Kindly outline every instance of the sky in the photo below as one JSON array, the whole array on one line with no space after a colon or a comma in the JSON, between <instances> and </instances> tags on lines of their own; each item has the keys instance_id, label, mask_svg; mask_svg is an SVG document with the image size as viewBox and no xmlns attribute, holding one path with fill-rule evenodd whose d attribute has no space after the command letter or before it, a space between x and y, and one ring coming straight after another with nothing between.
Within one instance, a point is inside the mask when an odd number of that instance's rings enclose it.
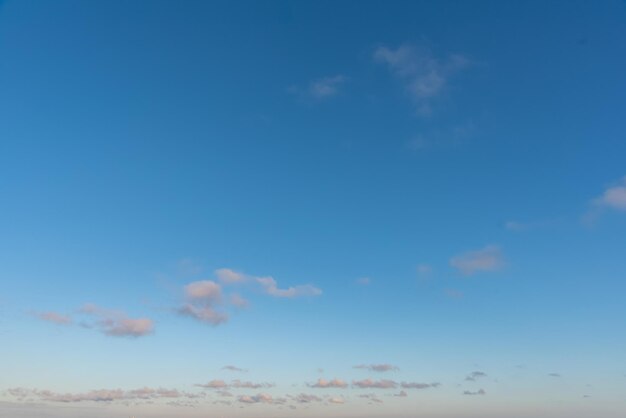
<instances>
[{"instance_id":1,"label":"sky","mask_svg":"<svg viewBox=\"0 0 626 418\"><path fill-rule=\"evenodd\" d=\"M4 1L0 2L0 416L15 418L208 418L614 418L626 416L626 6L624 1L198 1Z\"/></svg>"}]
</instances>

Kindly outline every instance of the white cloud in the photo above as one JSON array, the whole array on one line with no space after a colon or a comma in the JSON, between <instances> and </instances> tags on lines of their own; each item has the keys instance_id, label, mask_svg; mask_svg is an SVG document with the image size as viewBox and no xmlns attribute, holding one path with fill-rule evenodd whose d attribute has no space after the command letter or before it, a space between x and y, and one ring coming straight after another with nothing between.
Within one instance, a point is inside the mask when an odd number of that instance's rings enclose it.
<instances>
[{"instance_id":1,"label":"white cloud","mask_svg":"<svg viewBox=\"0 0 626 418\"><path fill-rule=\"evenodd\" d=\"M330 77L325 77L314 81L310 83L308 90L310 96L316 99L322 99L334 96L338 93L339 87L347 81L346 77L342 75L338 75Z\"/></svg>"},{"instance_id":2,"label":"white cloud","mask_svg":"<svg viewBox=\"0 0 626 418\"><path fill-rule=\"evenodd\" d=\"M626 211L626 175L617 185L607 188L600 197L596 198L593 202L596 206L606 208L612 209L620 211Z\"/></svg>"},{"instance_id":3,"label":"white cloud","mask_svg":"<svg viewBox=\"0 0 626 418\"><path fill-rule=\"evenodd\" d=\"M479 250L471 251L451 258L450 265L460 271L462 274L469 275L480 272L490 272L498 270L502 267L504 263L502 254L500 249L498 246L490 245Z\"/></svg>"},{"instance_id":4,"label":"white cloud","mask_svg":"<svg viewBox=\"0 0 626 418\"><path fill-rule=\"evenodd\" d=\"M276 280L271 277L259 277L255 279L262 287L265 293L274 297L287 298L291 298L303 296L318 296L322 294L321 290L309 284L296 286L283 289L278 288Z\"/></svg>"},{"instance_id":5,"label":"white cloud","mask_svg":"<svg viewBox=\"0 0 626 418\"><path fill-rule=\"evenodd\" d=\"M443 93L452 76L469 67L470 63L468 58L459 54L450 54L444 59L439 59L433 56L429 50L424 48L420 49L410 45L402 45L395 49L380 45L374 52L373 57L376 62L386 64L393 73L404 81L406 89L415 101L418 107L417 112L424 116L430 115L432 111L432 101Z\"/></svg>"}]
</instances>

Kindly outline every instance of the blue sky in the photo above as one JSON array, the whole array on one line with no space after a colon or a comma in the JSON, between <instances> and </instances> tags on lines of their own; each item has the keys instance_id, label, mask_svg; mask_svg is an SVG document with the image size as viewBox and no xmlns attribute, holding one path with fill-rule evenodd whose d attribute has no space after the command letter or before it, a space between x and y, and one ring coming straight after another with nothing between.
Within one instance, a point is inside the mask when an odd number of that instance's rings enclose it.
<instances>
[{"instance_id":1,"label":"blue sky","mask_svg":"<svg viewBox=\"0 0 626 418\"><path fill-rule=\"evenodd\" d=\"M392 2L8 1L0 4L0 415L15 417L391 417L612 418L626 415L626 307L622 301L626 286L626 121L626 5L623 1L513 2L488 1Z\"/></svg>"}]
</instances>

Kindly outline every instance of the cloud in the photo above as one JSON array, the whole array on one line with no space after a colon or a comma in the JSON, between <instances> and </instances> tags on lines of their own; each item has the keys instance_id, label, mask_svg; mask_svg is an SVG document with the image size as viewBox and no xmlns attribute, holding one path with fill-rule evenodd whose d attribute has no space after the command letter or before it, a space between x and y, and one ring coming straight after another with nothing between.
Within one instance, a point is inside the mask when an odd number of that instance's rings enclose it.
<instances>
[{"instance_id":1,"label":"cloud","mask_svg":"<svg viewBox=\"0 0 626 418\"><path fill-rule=\"evenodd\" d=\"M229 386L225 381L221 380L212 380L205 384L197 384L194 386L201 387L207 389L225 389L229 387Z\"/></svg>"},{"instance_id":2,"label":"cloud","mask_svg":"<svg viewBox=\"0 0 626 418\"><path fill-rule=\"evenodd\" d=\"M393 395L393 396L398 397L406 397L408 396L407 392L406 392L403 390L399 392Z\"/></svg>"},{"instance_id":3,"label":"cloud","mask_svg":"<svg viewBox=\"0 0 626 418\"><path fill-rule=\"evenodd\" d=\"M364 398L370 400L371 402L382 403L384 402L376 396L378 395L371 393L373 394L367 394L357 395L361 398Z\"/></svg>"},{"instance_id":4,"label":"cloud","mask_svg":"<svg viewBox=\"0 0 626 418\"><path fill-rule=\"evenodd\" d=\"M227 365L223 367L222 370L226 370L236 372L248 372L248 370L246 369L240 368L236 366L232 365Z\"/></svg>"},{"instance_id":5,"label":"cloud","mask_svg":"<svg viewBox=\"0 0 626 418\"><path fill-rule=\"evenodd\" d=\"M287 401L282 398L273 398L270 394L264 393L260 393L252 396L250 395L242 395L237 398L238 402L248 404L264 403L269 404L283 404Z\"/></svg>"},{"instance_id":6,"label":"cloud","mask_svg":"<svg viewBox=\"0 0 626 418\"><path fill-rule=\"evenodd\" d=\"M184 287L184 293L188 301L176 310L181 315L190 317L202 322L215 326L227 322L228 316L226 313L216 310L215 305L221 303L222 297L221 287L218 283L208 280L203 280L190 283Z\"/></svg>"},{"instance_id":7,"label":"cloud","mask_svg":"<svg viewBox=\"0 0 626 418\"><path fill-rule=\"evenodd\" d=\"M289 397L298 403L306 403L321 402L324 400L323 399L315 395L311 394L307 394L303 393L297 395Z\"/></svg>"},{"instance_id":8,"label":"cloud","mask_svg":"<svg viewBox=\"0 0 626 418\"><path fill-rule=\"evenodd\" d=\"M423 264L419 264L416 268L417 274L422 277L428 276L432 273L433 269L430 265L421 263Z\"/></svg>"},{"instance_id":9,"label":"cloud","mask_svg":"<svg viewBox=\"0 0 626 418\"><path fill-rule=\"evenodd\" d=\"M370 379L363 379L365 380L353 381L351 386L363 389L367 388L386 389L390 389L395 388L398 386L397 382L391 380L383 379L377 381Z\"/></svg>"},{"instance_id":10,"label":"cloud","mask_svg":"<svg viewBox=\"0 0 626 418\"><path fill-rule=\"evenodd\" d=\"M347 77L340 75L334 75L336 76L326 77L313 81L309 86L308 92L313 98L320 99L331 97L337 94L339 87L347 81Z\"/></svg>"},{"instance_id":11,"label":"cloud","mask_svg":"<svg viewBox=\"0 0 626 418\"><path fill-rule=\"evenodd\" d=\"M437 382L429 383L407 382L402 382L400 386L405 389L423 389L436 388L440 386L441 384Z\"/></svg>"},{"instance_id":12,"label":"cloud","mask_svg":"<svg viewBox=\"0 0 626 418\"><path fill-rule=\"evenodd\" d=\"M593 200L593 204L601 208L606 208L621 211L626 211L626 176L621 179L619 183L613 186L606 189L601 196Z\"/></svg>"},{"instance_id":13,"label":"cloud","mask_svg":"<svg viewBox=\"0 0 626 418\"><path fill-rule=\"evenodd\" d=\"M229 284L240 283L246 281L246 276L242 273L226 268L216 269L215 272L216 277L224 284Z\"/></svg>"},{"instance_id":14,"label":"cloud","mask_svg":"<svg viewBox=\"0 0 626 418\"><path fill-rule=\"evenodd\" d=\"M451 54L443 59L436 58L429 50L405 44L394 49L386 46L380 46L374 50L373 58L377 62L386 65L394 75L403 80L406 89L416 103L418 114L425 116L432 114L432 102L444 92L451 77L470 66L470 59L460 54Z\"/></svg>"},{"instance_id":15,"label":"cloud","mask_svg":"<svg viewBox=\"0 0 626 418\"><path fill-rule=\"evenodd\" d=\"M450 259L450 265L458 270L465 275L471 275L480 272L491 272L499 270L504 265L503 257L500 249L498 246L490 245L479 250L471 251L454 257Z\"/></svg>"},{"instance_id":16,"label":"cloud","mask_svg":"<svg viewBox=\"0 0 626 418\"><path fill-rule=\"evenodd\" d=\"M368 277L363 277L356 280L356 283L363 286L366 286L370 284L372 280Z\"/></svg>"},{"instance_id":17,"label":"cloud","mask_svg":"<svg viewBox=\"0 0 626 418\"><path fill-rule=\"evenodd\" d=\"M80 310L81 313L92 316L97 318L93 323L85 323L84 326L88 328L96 328L106 335L120 337L139 337L148 335L154 333L154 324L152 320L147 318L138 318L136 319L128 318L124 312L104 309L92 304L86 304Z\"/></svg>"},{"instance_id":18,"label":"cloud","mask_svg":"<svg viewBox=\"0 0 626 418\"><path fill-rule=\"evenodd\" d=\"M486 377L487 377L487 374L481 371L475 371L466 376L465 380L468 381L475 381L481 378Z\"/></svg>"},{"instance_id":19,"label":"cloud","mask_svg":"<svg viewBox=\"0 0 626 418\"><path fill-rule=\"evenodd\" d=\"M348 385L344 380L338 379L327 380L322 378L319 378L316 383L312 384L306 384L310 387L317 388L346 388Z\"/></svg>"},{"instance_id":20,"label":"cloud","mask_svg":"<svg viewBox=\"0 0 626 418\"><path fill-rule=\"evenodd\" d=\"M230 303L234 306L241 309L246 308L249 306L249 302L237 293L235 293L231 295L230 299Z\"/></svg>"},{"instance_id":21,"label":"cloud","mask_svg":"<svg viewBox=\"0 0 626 418\"><path fill-rule=\"evenodd\" d=\"M41 320L61 325L69 325L74 322L70 316L57 313L57 312L48 311L44 312L34 313L35 316Z\"/></svg>"},{"instance_id":22,"label":"cloud","mask_svg":"<svg viewBox=\"0 0 626 418\"><path fill-rule=\"evenodd\" d=\"M558 378L562 377L561 374L557 373L549 373L548 376Z\"/></svg>"},{"instance_id":23,"label":"cloud","mask_svg":"<svg viewBox=\"0 0 626 418\"><path fill-rule=\"evenodd\" d=\"M469 391L465 391L464 390L463 395L475 396L480 395L486 395L486 392L482 389L477 390L479 391L473 391L475 392Z\"/></svg>"},{"instance_id":24,"label":"cloud","mask_svg":"<svg viewBox=\"0 0 626 418\"><path fill-rule=\"evenodd\" d=\"M345 399L341 397L330 397L329 399L328 397L328 402L332 404L343 404L345 403Z\"/></svg>"},{"instance_id":25,"label":"cloud","mask_svg":"<svg viewBox=\"0 0 626 418\"><path fill-rule=\"evenodd\" d=\"M359 369L366 369L371 371L380 372L398 371L399 369L398 367L390 364L359 364L361 365L354 366L354 368Z\"/></svg>"},{"instance_id":26,"label":"cloud","mask_svg":"<svg viewBox=\"0 0 626 418\"><path fill-rule=\"evenodd\" d=\"M65 403L94 402L105 402L137 400L145 400L187 398L197 398L199 395L179 391L175 389L154 388L145 387L127 391L120 389L106 389L94 390L82 393L59 393L48 390L13 388L7 391L10 395L21 399L30 398L42 401Z\"/></svg>"},{"instance_id":27,"label":"cloud","mask_svg":"<svg viewBox=\"0 0 626 418\"><path fill-rule=\"evenodd\" d=\"M262 287L265 293L271 296L283 298L291 298L303 296L318 296L322 294L321 290L311 285L301 285L284 289L278 288L276 280L271 277L259 277L255 279Z\"/></svg>"}]
</instances>

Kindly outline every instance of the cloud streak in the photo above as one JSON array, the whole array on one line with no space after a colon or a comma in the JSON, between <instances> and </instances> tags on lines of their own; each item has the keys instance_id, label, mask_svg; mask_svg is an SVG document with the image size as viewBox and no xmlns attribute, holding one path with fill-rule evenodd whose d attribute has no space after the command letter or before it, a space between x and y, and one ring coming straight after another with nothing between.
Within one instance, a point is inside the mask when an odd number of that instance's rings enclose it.
<instances>
[{"instance_id":1,"label":"cloud streak","mask_svg":"<svg viewBox=\"0 0 626 418\"><path fill-rule=\"evenodd\" d=\"M482 272L493 272L502 268L504 264L504 261L502 253L499 247L494 245L490 245L481 249L458 255L450 259L450 265L464 275L471 275Z\"/></svg>"}]
</instances>

